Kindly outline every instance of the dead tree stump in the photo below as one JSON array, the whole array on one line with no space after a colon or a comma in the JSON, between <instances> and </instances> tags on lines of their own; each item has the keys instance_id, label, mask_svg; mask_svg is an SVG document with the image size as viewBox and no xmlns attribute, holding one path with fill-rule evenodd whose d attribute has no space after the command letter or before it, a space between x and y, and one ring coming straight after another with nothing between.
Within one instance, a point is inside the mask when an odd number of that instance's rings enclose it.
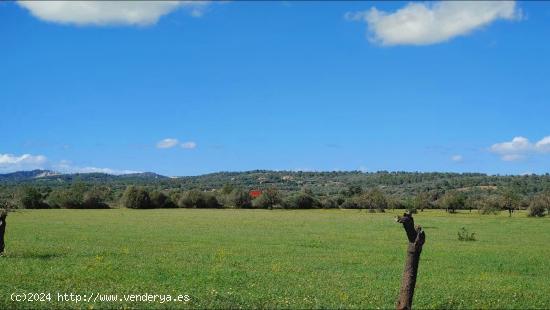
<instances>
[{"instance_id":1,"label":"dead tree stump","mask_svg":"<svg viewBox=\"0 0 550 310\"><path fill-rule=\"evenodd\" d=\"M6 223L7 211L1 210L0 211L0 255L2 255L4 251L5 245L4 240L4 236L6 227Z\"/></svg>"},{"instance_id":2,"label":"dead tree stump","mask_svg":"<svg viewBox=\"0 0 550 310\"><path fill-rule=\"evenodd\" d=\"M408 243L407 254L403 273L401 286L399 296L396 305L396 309L411 309L412 305L415 286L416 282L420 256L425 239L425 233L419 225L415 227L413 218L411 213L406 213L401 217L397 217L397 222L402 223L408 239Z\"/></svg>"}]
</instances>

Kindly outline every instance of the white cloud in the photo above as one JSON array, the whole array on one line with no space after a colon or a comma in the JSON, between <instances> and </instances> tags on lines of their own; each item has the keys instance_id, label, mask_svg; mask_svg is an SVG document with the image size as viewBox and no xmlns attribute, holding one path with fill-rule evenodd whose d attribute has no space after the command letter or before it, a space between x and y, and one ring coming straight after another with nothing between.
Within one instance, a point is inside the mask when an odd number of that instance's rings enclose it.
<instances>
[{"instance_id":1,"label":"white cloud","mask_svg":"<svg viewBox=\"0 0 550 310\"><path fill-rule=\"evenodd\" d=\"M190 141L186 142L185 142L181 144L181 147L185 149L195 149L197 146L196 142Z\"/></svg>"},{"instance_id":2,"label":"white cloud","mask_svg":"<svg viewBox=\"0 0 550 310\"><path fill-rule=\"evenodd\" d=\"M493 144L489 150L493 153L500 155L502 160L507 161L515 161L519 160L524 159L529 155L536 153L546 153L550 152L550 136L547 136L535 143L530 142L529 139L521 136L517 136L519 137L514 137L511 141Z\"/></svg>"},{"instance_id":3,"label":"white cloud","mask_svg":"<svg viewBox=\"0 0 550 310\"><path fill-rule=\"evenodd\" d=\"M135 173L139 173L139 171L129 170L122 170L107 168L101 168L88 166L86 167L81 167L73 165L70 161L64 160L55 165L54 164L54 169L59 172L64 173L102 173L114 175L118 175Z\"/></svg>"},{"instance_id":4,"label":"white cloud","mask_svg":"<svg viewBox=\"0 0 550 310\"><path fill-rule=\"evenodd\" d=\"M18 1L19 5L29 10L33 16L46 21L64 24L87 25L103 26L108 25L138 25L142 26L155 24L161 17L172 12L177 9L185 6L191 8L191 16L198 16L202 15L202 8L208 3L205 1Z\"/></svg>"},{"instance_id":5,"label":"white cloud","mask_svg":"<svg viewBox=\"0 0 550 310\"><path fill-rule=\"evenodd\" d=\"M158 142L156 146L158 148L164 149L171 148L179 144L179 140L174 138L167 138Z\"/></svg>"},{"instance_id":6,"label":"white cloud","mask_svg":"<svg viewBox=\"0 0 550 310\"><path fill-rule=\"evenodd\" d=\"M11 171L23 170L34 169L41 169L46 165L48 161L46 157L42 155L37 155L25 154L18 156L11 154L0 154L0 171L6 172Z\"/></svg>"},{"instance_id":7,"label":"white cloud","mask_svg":"<svg viewBox=\"0 0 550 310\"><path fill-rule=\"evenodd\" d=\"M538 151L543 152L550 152L550 136L547 136L542 139L535 144L535 147Z\"/></svg>"},{"instance_id":8,"label":"white cloud","mask_svg":"<svg viewBox=\"0 0 550 310\"><path fill-rule=\"evenodd\" d=\"M528 139L524 137L519 136L513 138L512 141L493 144L491 147L491 151L495 153L503 155L504 154L511 154L522 153L528 151L532 148L532 145Z\"/></svg>"},{"instance_id":9,"label":"white cloud","mask_svg":"<svg viewBox=\"0 0 550 310\"><path fill-rule=\"evenodd\" d=\"M525 155L515 154L505 154L501 156L501 159L504 161L516 161L520 160L525 159Z\"/></svg>"},{"instance_id":10,"label":"white cloud","mask_svg":"<svg viewBox=\"0 0 550 310\"><path fill-rule=\"evenodd\" d=\"M425 45L443 42L459 36L468 34L499 19L516 20L521 18L521 12L514 1L441 1L433 3L410 3L398 10L390 13L378 10L374 7L367 11L351 13L346 13L346 18L352 20L359 20L367 22L370 39L379 44L387 46L396 45Z\"/></svg>"},{"instance_id":11,"label":"white cloud","mask_svg":"<svg viewBox=\"0 0 550 310\"><path fill-rule=\"evenodd\" d=\"M463 156L458 154L451 156L451 160L455 162L462 162L463 160Z\"/></svg>"}]
</instances>

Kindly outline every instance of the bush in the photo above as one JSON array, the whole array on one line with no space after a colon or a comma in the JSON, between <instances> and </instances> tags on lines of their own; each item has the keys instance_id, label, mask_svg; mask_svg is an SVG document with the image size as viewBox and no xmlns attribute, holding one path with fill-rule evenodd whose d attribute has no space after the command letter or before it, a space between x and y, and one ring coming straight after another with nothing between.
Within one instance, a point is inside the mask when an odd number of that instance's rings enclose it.
<instances>
[{"instance_id":1,"label":"bush","mask_svg":"<svg viewBox=\"0 0 550 310\"><path fill-rule=\"evenodd\" d=\"M176 191L170 191L168 194L169 199L174 203L175 207L180 207L179 203L184 194L184 193L178 190L174 190Z\"/></svg>"},{"instance_id":2,"label":"bush","mask_svg":"<svg viewBox=\"0 0 550 310\"><path fill-rule=\"evenodd\" d=\"M1 197L0 198L0 211L5 210L3 211L9 212L7 211L15 208L15 206L11 200Z\"/></svg>"},{"instance_id":3,"label":"bush","mask_svg":"<svg viewBox=\"0 0 550 310\"><path fill-rule=\"evenodd\" d=\"M292 209L307 209L320 208L321 206L320 202L310 194L306 192L298 192L290 195L285 198L282 203L283 208Z\"/></svg>"},{"instance_id":4,"label":"bush","mask_svg":"<svg viewBox=\"0 0 550 310\"><path fill-rule=\"evenodd\" d=\"M222 207L215 196L210 194L206 194L205 197L205 203L204 207L207 208L220 208Z\"/></svg>"},{"instance_id":5,"label":"bush","mask_svg":"<svg viewBox=\"0 0 550 310\"><path fill-rule=\"evenodd\" d=\"M378 210L382 212L388 207L388 202L384 194L380 190L376 189L372 189L367 192L362 194L357 198L356 203L359 208L364 209Z\"/></svg>"},{"instance_id":6,"label":"bush","mask_svg":"<svg viewBox=\"0 0 550 310\"><path fill-rule=\"evenodd\" d=\"M341 203L339 207L342 209L360 209L360 207L357 203L356 199L351 198L347 198L349 199L346 199Z\"/></svg>"},{"instance_id":7,"label":"bush","mask_svg":"<svg viewBox=\"0 0 550 310\"><path fill-rule=\"evenodd\" d=\"M106 187L94 187L87 191L84 185L80 183L77 183L69 188L62 189L62 188L51 191L47 198L47 201L51 208L84 209L106 209L111 208L105 202L110 193L110 189Z\"/></svg>"},{"instance_id":8,"label":"bush","mask_svg":"<svg viewBox=\"0 0 550 310\"><path fill-rule=\"evenodd\" d=\"M500 196L501 200L501 207L504 209L509 210L510 214L516 209L520 209L519 208L521 204L522 197L514 190L510 188L502 191Z\"/></svg>"},{"instance_id":9,"label":"bush","mask_svg":"<svg viewBox=\"0 0 550 310\"><path fill-rule=\"evenodd\" d=\"M43 198L41 193L35 188L30 186L25 186L19 190L17 197L17 200L19 207L27 209L41 209L50 208L47 204L43 202Z\"/></svg>"},{"instance_id":10,"label":"bush","mask_svg":"<svg viewBox=\"0 0 550 310\"><path fill-rule=\"evenodd\" d=\"M234 188L228 195L228 203L231 207L240 208L251 208L252 206L252 201L249 193L245 190L241 188Z\"/></svg>"},{"instance_id":11,"label":"bush","mask_svg":"<svg viewBox=\"0 0 550 310\"><path fill-rule=\"evenodd\" d=\"M67 208L67 206L73 203L69 193L68 189L55 189L48 195L47 200L48 204L53 208Z\"/></svg>"},{"instance_id":12,"label":"bush","mask_svg":"<svg viewBox=\"0 0 550 310\"><path fill-rule=\"evenodd\" d=\"M103 197L100 196L93 192L87 192L84 197L84 201L83 202L78 208L87 209L108 209L111 207L104 201Z\"/></svg>"},{"instance_id":13,"label":"bush","mask_svg":"<svg viewBox=\"0 0 550 310\"><path fill-rule=\"evenodd\" d=\"M387 204L388 208L393 210L396 209L406 209L410 210L414 208L413 207L412 199L408 199L402 200L396 197L389 196L388 198L387 196Z\"/></svg>"},{"instance_id":14,"label":"bush","mask_svg":"<svg viewBox=\"0 0 550 310\"><path fill-rule=\"evenodd\" d=\"M274 209L273 208L273 207L281 203L281 198L279 193L277 189L271 188L266 190L259 196L252 201L253 205L253 207L258 208Z\"/></svg>"},{"instance_id":15,"label":"bush","mask_svg":"<svg viewBox=\"0 0 550 310\"><path fill-rule=\"evenodd\" d=\"M550 208L550 196L546 194L539 194L532 199L528 208L528 216L533 217L542 217L546 215L546 210Z\"/></svg>"},{"instance_id":16,"label":"bush","mask_svg":"<svg viewBox=\"0 0 550 310\"><path fill-rule=\"evenodd\" d=\"M464 227L462 227L458 232L458 240L461 241L476 241L475 234L476 233L471 233Z\"/></svg>"},{"instance_id":17,"label":"bush","mask_svg":"<svg viewBox=\"0 0 550 310\"><path fill-rule=\"evenodd\" d=\"M196 190L191 190L186 192L185 192L178 203L181 208L206 208L206 198L204 194L200 191Z\"/></svg>"},{"instance_id":18,"label":"bush","mask_svg":"<svg viewBox=\"0 0 550 310\"><path fill-rule=\"evenodd\" d=\"M427 192L421 192L417 195L416 195L412 201L412 207L411 209L415 211L419 209L423 212L425 208L426 209L432 208L431 207L431 197L429 193Z\"/></svg>"},{"instance_id":19,"label":"bush","mask_svg":"<svg viewBox=\"0 0 550 310\"><path fill-rule=\"evenodd\" d=\"M491 197L487 197L479 198L476 202L476 203L478 207L478 212L485 215L490 214L497 214L502 210L502 206L501 201L498 197L494 196L489 196Z\"/></svg>"},{"instance_id":20,"label":"bush","mask_svg":"<svg viewBox=\"0 0 550 310\"><path fill-rule=\"evenodd\" d=\"M150 195L150 200L153 208L177 208L177 206L167 195L160 191L153 191Z\"/></svg>"},{"instance_id":21,"label":"bush","mask_svg":"<svg viewBox=\"0 0 550 310\"><path fill-rule=\"evenodd\" d=\"M198 190L191 190L184 193L179 202L179 206L183 208L220 208L221 206L217 199L214 195L204 193Z\"/></svg>"},{"instance_id":22,"label":"bush","mask_svg":"<svg viewBox=\"0 0 550 310\"><path fill-rule=\"evenodd\" d=\"M109 188L103 187L93 187L92 189L84 193L82 205L81 203L80 208L89 209L109 209L109 206L106 202L108 196L109 197L111 192Z\"/></svg>"},{"instance_id":23,"label":"bush","mask_svg":"<svg viewBox=\"0 0 550 310\"><path fill-rule=\"evenodd\" d=\"M338 200L330 197L325 197L320 200L320 204L321 208L327 209L331 209L338 208Z\"/></svg>"},{"instance_id":24,"label":"bush","mask_svg":"<svg viewBox=\"0 0 550 310\"><path fill-rule=\"evenodd\" d=\"M126 190L123 196L123 206L127 208L136 209L146 209L154 207L151 203L150 197L148 191L142 188L137 188L133 186L129 186Z\"/></svg>"},{"instance_id":25,"label":"bush","mask_svg":"<svg viewBox=\"0 0 550 310\"><path fill-rule=\"evenodd\" d=\"M446 209L447 212L451 213L455 213L457 209L461 209L464 207L465 203L465 197L463 193L456 191L447 191L439 201L439 203L440 207Z\"/></svg>"}]
</instances>

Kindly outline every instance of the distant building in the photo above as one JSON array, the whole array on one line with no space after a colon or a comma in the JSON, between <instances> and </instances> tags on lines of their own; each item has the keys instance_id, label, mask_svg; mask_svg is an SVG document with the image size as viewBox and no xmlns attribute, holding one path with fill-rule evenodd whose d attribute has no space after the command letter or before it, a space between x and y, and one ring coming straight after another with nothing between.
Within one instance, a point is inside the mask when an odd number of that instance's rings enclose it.
<instances>
[{"instance_id":1,"label":"distant building","mask_svg":"<svg viewBox=\"0 0 550 310\"><path fill-rule=\"evenodd\" d=\"M254 199L255 198L259 197L262 193L262 191L260 190L251 190L249 193L250 197Z\"/></svg>"}]
</instances>

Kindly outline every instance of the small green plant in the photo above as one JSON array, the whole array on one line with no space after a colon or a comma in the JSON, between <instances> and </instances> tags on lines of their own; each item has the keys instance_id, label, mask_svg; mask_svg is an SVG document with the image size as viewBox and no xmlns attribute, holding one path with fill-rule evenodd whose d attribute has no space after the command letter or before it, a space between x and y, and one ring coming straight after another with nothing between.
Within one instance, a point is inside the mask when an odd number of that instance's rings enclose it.
<instances>
[{"instance_id":1,"label":"small green plant","mask_svg":"<svg viewBox=\"0 0 550 310\"><path fill-rule=\"evenodd\" d=\"M475 234L475 232L470 233L465 227L462 227L458 232L458 240L461 241L476 241Z\"/></svg>"}]
</instances>

